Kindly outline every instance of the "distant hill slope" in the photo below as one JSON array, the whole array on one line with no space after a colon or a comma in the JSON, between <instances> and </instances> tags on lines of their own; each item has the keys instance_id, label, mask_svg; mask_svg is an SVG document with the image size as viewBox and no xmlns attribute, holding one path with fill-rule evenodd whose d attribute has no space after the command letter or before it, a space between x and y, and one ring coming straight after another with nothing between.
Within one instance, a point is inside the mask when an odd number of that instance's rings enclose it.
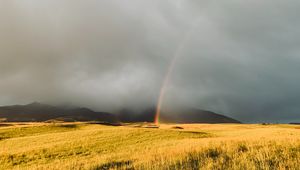
<instances>
[{"instance_id":1,"label":"distant hill slope","mask_svg":"<svg viewBox=\"0 0 300 170\"><path fill-rule=\"evenodd\" d=\"M209 111L197 109L190 108L187 108L167 113L162 113L162 115L161 119L164 121L172 123L241 123L241 122L230 117L219 114Z\"/></svg>"},{"instance_id":2,"label":"distant hill slope","mask_svg":"<svg viewBox=\"0 0 300 170\"><path fill-rule=\"evenodd\" d=\"M56 107L49 105L37 103L33 103L26 105L20 105L6 106L0 107L0 120L4 120L8 122L38 122L55 120L68 121L98 121L110 123L125 122L153 122L155 114L155 108L150 108L138 113L127 109L121 111L116 115L108 113L100 112L96 112L86 108L82 108L68 109L64 108ZM236 120L229 117L212 112L203 110L186 108L184 109L176 109L172 111L163 111L160 118L163 122L170 123L241 123Z\"/></svg>"},{"instance_id":3,"label":"distant hill slope","mask_svg":"<svg viewBox=\"0 0 300 170\"><path fill-rule=\"evenodd\" d=\"M112 114L101 112L95 112L89 109L85 108L66 109L38 103L31 103L33 104L23 105L6 106L0 107L0 119L4 119L9 122L18 122L41 121L56 120L69 121L99 121L112 123L117 122L117 117Z\"/></svg>"},{"instance_id":4,"label":"distant hill slope","mask_svg":"<svg viewBox=\"0 0 300 170\"><path fill-rule=\"evenodd\" d=\"M232 118L219 114L209 111L197 109L187 108L183 108L179 109L170 111L162 111L160 118L162 122L169 123L241 123L241 122ZM129 110L125 109L121 111L118 115L118 118L123 122L154 122L155 108L151 108L139 113L137 113L133 114L133 112Z\"/></svg>"}]
</instances>

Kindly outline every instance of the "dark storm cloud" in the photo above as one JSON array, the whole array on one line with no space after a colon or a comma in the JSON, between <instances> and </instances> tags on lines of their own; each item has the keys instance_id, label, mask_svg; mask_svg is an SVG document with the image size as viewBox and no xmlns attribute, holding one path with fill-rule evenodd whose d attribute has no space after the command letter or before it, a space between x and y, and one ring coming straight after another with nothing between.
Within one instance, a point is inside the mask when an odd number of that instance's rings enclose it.
<instances>
[{"instance_id":1,"label":"dark storm cloud","mask_svg":"<svg viewBox=\"0 0 300 170\"><path fill-rule=\"evenodd\" d=\"M25 1L0 1L0 8L0 94L0 104L28 103L32 101L38 101L56 104L68 104L85 106L100 110L111 111L124 107L144 108L155 105L161 84L170 61L179 45L183 45L168 87L165 99L165 107L176 105L185 105L219 112L247 122L260 121L282 121L299 120L300 101L299 76L298 72L300 63L300 22L298 21L300 2L291 0L285 1L268 0L264 1L200 1L168 0L162 1L120 0L88 1L78 0L72 1L29 0ZM188 40L182 43L188 35Z\"/></svg>"}]
</instances>

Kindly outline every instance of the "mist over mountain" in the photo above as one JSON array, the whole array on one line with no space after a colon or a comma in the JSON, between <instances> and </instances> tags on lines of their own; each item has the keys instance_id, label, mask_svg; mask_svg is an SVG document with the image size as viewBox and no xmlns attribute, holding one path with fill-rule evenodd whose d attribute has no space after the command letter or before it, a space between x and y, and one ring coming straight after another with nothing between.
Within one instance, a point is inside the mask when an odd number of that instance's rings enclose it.
<instances>
[{"instance_id":1,"label":"mist over mountain","mask_svg":"<svg viewBox=\"0 0 300 170\"><path fill-rule=\"evenodd\" d=\"M48 121L46 122L59 121L69 122L78 121L94 121L106 123L114 123L114 124L122 122L126 123L139 122L154 122L155 108L150 108L143 111L137 113L129 109L124 109L116 114L107 113L103 112L98 112L91 110L87 108L75 108L57 107L39 103L35 102L27 105L20 105L6 106L0 107L0 120L8 122L41 122ZM222 115L207 111L192 109L188 109L175 112L164 113L162 117L163 122L168 123L240 123L240 122Z\"/></svg>"},{"instance_id":2,"label":"mist over mountain","mask_svg":"<svg viewBox=\"0 0 300 170\"><path fill-rule=\"evenodd\" d=\"M241 122L232 118L222 115L209 111L204 110L185 107L186 108L182 107L177 109L167 110L162 111L160 117L160 121L164 123L241 123ZM149 108L141 112L136 113L131 111L128 109L124 109L120 111L117 115L120 121L125 122L154 122L155 112L156 114L156 109L154 106L153 108Z\"/></svg>"},{"instance_id":3,"label":"mist over mountain","mask_svg":"<svg viewBox=\"0 0 300 170\"><path fill-rule=\"evenodd\" d=\"M171 63L175 65L169 76L162 107L171 107L180 104L211 111L246 122L300 122L300 76L299 72L300 58L299 44L300 40L300 1L292 0L280 0L222 1L218 2L207 0L188 1L180 0L80 0L73 1L65 0L28 0L24 1L9 0L0 2L0 105L26 104L35 101L56 105L81 106L110 113L115 113L125 108L140 112L157 105L161 88ZM173 56L177 56L176 62Z\"/></svg>"},{"instance_id":4,"label":"mist over mountain","mask_svg":"<svg viewBox=\"0 0 300 170\"><path fill-rule=\"evenodd\" d=\"M101 112L96 112L86 108L66 108L56 107L48 105L35 102L27 105L20 105L6 106L0 107L0 119L4 121L13 122L31 122L54 121L97 121L111 123L117 123L118 121L117 117L112 114Z\"/></svg>"}]
</instances>

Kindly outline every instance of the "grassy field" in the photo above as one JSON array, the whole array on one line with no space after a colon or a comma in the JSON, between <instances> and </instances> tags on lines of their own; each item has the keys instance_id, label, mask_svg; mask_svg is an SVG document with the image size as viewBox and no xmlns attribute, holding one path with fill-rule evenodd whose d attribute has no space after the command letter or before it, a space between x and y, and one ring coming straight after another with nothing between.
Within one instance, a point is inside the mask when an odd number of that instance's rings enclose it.
<instances>
[{"instance_id":1,"label":"grassy field","mask_svg":"<svg viewBox=\"0 0 300 170\"><path fill-rule=\"evenodd\" d=\"M218 124L214 125L206 124L183 124L179 125L167 124L161 125L160 129L140 127L138 124L129 124L125 126L107 126L94 124L80 123L33 123L19 124L16 123L12 124L0 124L0 169L116 169L245 169L300 169L300 126L294 125L260 125Z\"/></svg>"}]
</instances>

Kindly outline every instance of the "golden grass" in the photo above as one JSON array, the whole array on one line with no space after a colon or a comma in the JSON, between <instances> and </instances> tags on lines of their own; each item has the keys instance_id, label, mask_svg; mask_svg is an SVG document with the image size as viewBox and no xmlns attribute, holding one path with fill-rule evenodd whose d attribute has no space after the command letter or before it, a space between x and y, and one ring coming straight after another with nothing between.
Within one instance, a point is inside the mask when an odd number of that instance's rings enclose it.
<instances>
[{"instance_id":1,"label":"golden grass","mask_svg":"<svg viewBox=\"0 0 300 170\"><path fill-rule=\"evenodd\" d=\"M300 165L300 130L298 125L266 125L212 124L182 124L178 125L170 124L164 124L158 129L138 127L136 124L117 127L111 126L95 125L84 123L67 124L63 123L50 124L44 123L22 124L24 125L12 124L14 126L0 126L0 169L248 169L299 169Z\"/></svg>"}]
</instances>

